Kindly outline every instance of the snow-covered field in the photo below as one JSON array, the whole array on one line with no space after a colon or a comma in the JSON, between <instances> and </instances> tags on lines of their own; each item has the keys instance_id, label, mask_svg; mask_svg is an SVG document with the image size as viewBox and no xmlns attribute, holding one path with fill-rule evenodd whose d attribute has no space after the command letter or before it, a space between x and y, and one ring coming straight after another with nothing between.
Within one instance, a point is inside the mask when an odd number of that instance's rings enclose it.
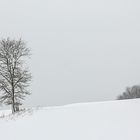
<instances>
[{"instance_id":1,"label":"snow-covered field","mask_svg":"<svg viewBox=\"0 0 140 140\"><path fill-rule=\"evenodd\" d=\"M117 101L102 102L96 103L82 103L69 105L60 107L56 107L42 108L38 110L34 110L32 115L26 115L23 117L17 117L16 119L10 120L4 119L0 119L0 140L140 140L140 99L133 100Z\"/></svg>"}]
</instances>

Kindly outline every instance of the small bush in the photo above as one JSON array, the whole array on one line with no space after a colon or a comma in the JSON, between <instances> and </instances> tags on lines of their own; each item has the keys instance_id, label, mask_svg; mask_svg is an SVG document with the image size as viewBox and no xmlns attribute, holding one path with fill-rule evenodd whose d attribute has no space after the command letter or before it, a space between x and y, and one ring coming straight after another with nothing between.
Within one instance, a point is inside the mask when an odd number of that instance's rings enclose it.
<instances>
[{"instance_id":1,"label":"small bush","mask_svg":"<svg viewBox=\"0 0 140 140\"><path fill-rule=\"evenodd\" d=\"M124 93L116 98L119 100L129 99L140 98L140 85L136 85L132 87L127 87L125 92L122 92Z\"/></svg>"}]
</instances>

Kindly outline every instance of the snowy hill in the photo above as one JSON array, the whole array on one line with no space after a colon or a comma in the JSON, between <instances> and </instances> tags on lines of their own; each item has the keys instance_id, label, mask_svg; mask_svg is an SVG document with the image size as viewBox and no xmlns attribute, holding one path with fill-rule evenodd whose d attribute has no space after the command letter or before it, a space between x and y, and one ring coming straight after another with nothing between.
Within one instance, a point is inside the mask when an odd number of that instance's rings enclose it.
<instances>
[{"instance_id":1,"label":"snowy hill","mask_svg":"<svg viewBox=\"0 0 140 140\"><path fill-rule=\"evenodd\" d=\"M0 139L3 140L140 140L140 99L133 100L117 101L104 102L94 103L84 103L69 105L61 107L55 107L43 108L39 110L34 110L33 114L28 116L18 118L14 120L6 121L4 119L0 119Z\"/></svg>"}]
</instances>

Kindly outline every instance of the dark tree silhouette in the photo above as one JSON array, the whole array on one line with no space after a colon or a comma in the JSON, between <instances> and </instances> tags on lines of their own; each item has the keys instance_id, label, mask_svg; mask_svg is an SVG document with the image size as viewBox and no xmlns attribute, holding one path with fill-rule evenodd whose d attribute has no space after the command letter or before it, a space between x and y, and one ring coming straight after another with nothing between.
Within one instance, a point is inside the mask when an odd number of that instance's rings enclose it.
<instances>
[{"instance_id":1,"label":"dark tree silhouette","mask_svg":"<svg viewBox=\"0 0 140 140\"><path fill-rule=\"evenodd\" d=\"M116 99L120 100L129 99L140 98L140 85L136 85L132 87L127 87L125 92L123 92L123 94L117 97L119 98Z\"/></svg>"},{"instance_id":2,"label":"dark tree silhouette","mask_svg":"<svg viewBox=\"0 0 140 140\"><path fill-rule=\"evenodd\" d=\"M26 47L25 42L20 39L18 40L12 40L8 38L6 39L4 39L0 40L0 102L5 104L7 105L11 105L12 107L12 113L14 113L19 110L19 106L22 105L22 100L26 99L25 98L25 95L30 94L28 91L27 86L28 88L31 79L31 75L28 70L29 69L25 68L23 57L28 57L30 54L30 50Z\"/></svg>"}]
</instances>

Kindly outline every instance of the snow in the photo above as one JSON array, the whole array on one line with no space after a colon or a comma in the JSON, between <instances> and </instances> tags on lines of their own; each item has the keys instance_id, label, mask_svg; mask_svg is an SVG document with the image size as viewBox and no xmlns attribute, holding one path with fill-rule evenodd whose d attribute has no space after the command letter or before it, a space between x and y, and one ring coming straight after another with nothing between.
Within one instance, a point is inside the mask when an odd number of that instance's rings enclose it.
<instances>
[{"instance_id":1,"label":"snow","mask_svg":"<svg viewBox=\"0 0 140 140\"><path fill-rule=\"evenodd\" d=\"M17 117L16 119L7 121L4 119L0 119L0 139L3 140L140 140L140 132L139 134L140 126L140 99L133 99L135 100L112 101L107 102L91 103L83 103L68 105L60 107L53 107L37 109L38 110L34 109L33 114L29 115L25 115L24 117Z\"/></svg>"}]
</instances>

